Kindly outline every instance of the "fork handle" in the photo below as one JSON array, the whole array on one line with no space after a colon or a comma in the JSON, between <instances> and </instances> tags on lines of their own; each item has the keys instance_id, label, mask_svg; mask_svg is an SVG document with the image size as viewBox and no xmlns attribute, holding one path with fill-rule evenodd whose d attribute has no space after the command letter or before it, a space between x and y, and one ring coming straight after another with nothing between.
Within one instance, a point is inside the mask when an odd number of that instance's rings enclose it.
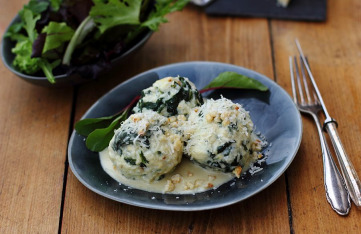
<instances>
[{"instance_id":1,"label":"fork handle","mask_svg":"<svg viewBox=\"0 0 361 234\"><path fill-rule=\"evenodd\" d=\"M346 185L352 200L359 209L361 209L361 183L356 172L352 163L348 157L344 149L338 134L336 124L333 122L326 122L324 126L330 137L332 144L333 144L342 173L346 183Z\"/></svg>"},{"instance_id":2,"label":"fork handle","mask_svg":"<svg viewBox=\"0 0 361 234\"><path fill-rule=\"evenodd\" d=\"M346 188L345 183L334 161L331 153L322 130L321 124L316 114L312 114L313 118L314 118L319 135L321 146L323 160L324 170L324 184L326 193L326 197L332 208L334 210L340 215L348 215L351 205L349 195Z\"/></svg>"}]
</instances>

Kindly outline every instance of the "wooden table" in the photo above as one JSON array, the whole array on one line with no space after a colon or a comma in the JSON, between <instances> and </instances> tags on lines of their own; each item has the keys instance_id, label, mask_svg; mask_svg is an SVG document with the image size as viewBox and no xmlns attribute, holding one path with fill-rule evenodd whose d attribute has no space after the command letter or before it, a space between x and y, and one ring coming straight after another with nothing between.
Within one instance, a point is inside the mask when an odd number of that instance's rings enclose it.
<instances>
[{"instance_id":1,"label":"wooden table","mask_svg":"<svg viewBox=\"0 0 361 234\"><path fill-rule=\"evenodd\" d=\"M124 233L286 233L359 233L361 228L361 212L354 205L347 217L342 217L333 212L326 200L324 191L321 152L315 126L310 118L303 118L304 127L303 138L298 154L289 168L278 180L265 190L249 199L231 206L214 210L195 212L174 212L145 209L122 204L102 197L85 188L74 176L67 163L67 144L74 124L97 99L118 84L139 73L158 66L181 61L206 60L229 63L252 69L273 79L290 93L288 56L296 53L293 38L299 38L311 61L313 71L330 113L338 120L340 137L359 175L361 175L361 77L361 0L329 0L328 5L328 21L323 23L299 22L248 18L208 17L198 8L189 5L184 11L171 14L169 23L162 26L159 32L155 33L147 44L119 67L101 79L75 88L53 89L38 87L20 80L0 63L0 233L109 233L113 232ZM0 36L13 17L27 0L10 1L0 0Z\"/></svg>"}]
</instances>

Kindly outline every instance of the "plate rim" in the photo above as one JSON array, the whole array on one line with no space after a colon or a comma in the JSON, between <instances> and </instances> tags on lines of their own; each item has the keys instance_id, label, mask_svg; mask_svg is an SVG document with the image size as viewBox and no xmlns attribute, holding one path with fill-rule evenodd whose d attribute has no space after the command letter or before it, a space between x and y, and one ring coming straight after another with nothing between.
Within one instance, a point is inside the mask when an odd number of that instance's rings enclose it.
<instances>
[{"instance_id":1,"label":"plate rim","mask_svg":"<svg viewBox=\"0 0 361 234\"><path fill-rule=\"evenodd\" d=\"M240 69L257 77L260 77L269 81L288 97L290 102L292 103L296 111L300 130L297 136L297 144L292 155L286 157L287 161L281 169L266 183L261 187L245 196L241 199L236 199L218 204L214 204L210 203L209 205L193 206L166 204L164 206L150 205L145 202L134 201L130 201L127 199L120 199L98 190L94 188L85 181L81 177L75 169L72 159L71 152L76 135L78 135L74 128L69 140L67 154L68 152L68 163L72 172L76 177L84 186L97 194L117 202L134 206L145 208L158 210L179 211L199 211L220 208L238 203L247 199L259 193L267 188L283 175L293 161L299 149L302 139L303 131L303 127L301 115L298 110L291 97L278 83L264 75L253 70L232 64L210 61L189 61L185 62L178 62L156 67L137 74L112 88L95 101L82 116L79 120L84 119L97 105L99 101L119 87L125 85L138 78L148 73L172 67L192 65L200 64L205 65L217 65L231 67L236 69Z\"/></svg>"}]
</instances>

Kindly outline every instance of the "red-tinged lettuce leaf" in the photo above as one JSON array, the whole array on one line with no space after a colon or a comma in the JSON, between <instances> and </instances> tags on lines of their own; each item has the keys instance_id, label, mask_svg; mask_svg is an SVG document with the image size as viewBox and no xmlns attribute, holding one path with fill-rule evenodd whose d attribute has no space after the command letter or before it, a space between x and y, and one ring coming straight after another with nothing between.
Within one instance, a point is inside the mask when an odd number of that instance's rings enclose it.
<instances>
[{"instance_id":1,"label":"red-tinged lettuce leaf","mask_svg":"<svg viewBox=\"0 0 361 234\"><path fill-rule=\"evenodd\" d=\"M33 43L32 47L32 51L31 58L41 57L45 42L46 36L46 34L44 33L40 33L42 34L39 34L35 41Z\"/></svg>"},{"instance_id":2,"label":"red-tinged lettuce leaf","mask_svg":"<svg viewBox=\"0 0 361 234\"><path fill-rule=\"evenodd\" d=\"M80 75L82 78L91 80L97 78L99 74L110 70L111 66L110 62L109 62L104 59L100 59L98 60L88 64L78 65L70 65L67 70L67 74L69 75L74 74Z\"/></svg>"},{"instance_id":3,"label":"red-tinged lettuce leaf","mask_svg":"<svg viewBox=\"0 0 361 234\"><path fill-rule=\"evenodd\" d=\"M63 19L62 21L67 22L67 24L73 28L77 28L86 17L88 17L90 9L94 4L92 0L63 0L61 6L59 10L59 15L60 13Z\"/></svg>"},{"instance_id":4,"label":"red-tinged lettuce leaf","mask_svg":"<svg viewBox=\"0 0 361 234\"><path fill-rule=\"evenodd\" d=\"M203 92L209 90L223 88L229 88L248 89L253 89L261 91L267 91L269 87L267 87L260 82L252 78L239 74L235 72L225 72L221 73L206 86L202 89Z\"/></svg>"},{"instance_id":5,"label":"red-tinged lettuce leaf","mask_svg":"<svg viewBox=\"0 0 361 234\"><path fill-rule=\"evenodd\" d=\"M70 41L70 40L74 34L74 30L67 25L66 23L62 22L63 23L54 22L50 22L47 26L43 28L42 33L46 33L46 38L44 44L44 46L42 52L44 54L49 51L61 47L66 43Z\"/></svg>"}]
</instances>

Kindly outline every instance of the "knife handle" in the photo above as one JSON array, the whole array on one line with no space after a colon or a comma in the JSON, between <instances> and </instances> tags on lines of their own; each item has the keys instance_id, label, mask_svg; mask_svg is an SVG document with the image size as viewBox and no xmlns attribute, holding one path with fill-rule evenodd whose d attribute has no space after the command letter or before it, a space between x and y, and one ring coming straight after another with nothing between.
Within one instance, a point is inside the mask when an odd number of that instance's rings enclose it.
<instances>
[{"instance_id":1,"label":"knife handle","mask_svg":"<svg viewBox=\"0 0 361 234\"><path fill-rule=\"evenodd\" d=\"M361 183L356 172L352 163L348 157L344 149L338 134L337 129L335 122L325 122L325 128L329 135L335 151L345 182L351 198L357 207L361 210Z\"/></svg>"},{"instance_id":2,"label":"knife handle","mask_svg":"<svg viewBox=\"0 0 361 234\"><path fill-rule=\"evenodd\" d=\"M347 215L349 212L351 206L350 197L345 184L344 180L335 163L332 156L325 138L324 134L322 130L321 124L316 114L312 114L316 124L317 129L319 134L321 146L323 160L324 178L324 184L326 193L326 197L332 208L335 211L340 215Z\"/></svg>"}]
</instances>

